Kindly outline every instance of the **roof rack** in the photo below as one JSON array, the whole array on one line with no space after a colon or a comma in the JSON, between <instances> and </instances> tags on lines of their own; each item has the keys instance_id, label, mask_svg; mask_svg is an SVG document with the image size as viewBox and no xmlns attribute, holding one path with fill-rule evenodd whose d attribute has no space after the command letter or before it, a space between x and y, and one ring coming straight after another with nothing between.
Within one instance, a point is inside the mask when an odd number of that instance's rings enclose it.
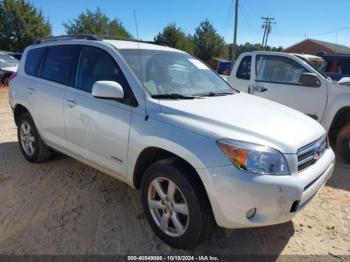
<instances>
[{"instance_id":1,"label":"roof rack","mask_svg":"<svg viewBox=\"0 0 350 262\"><path fill-rule=\"evenodd\" d=\"M144 41L142 40L125 37L119 36L101 35L83 34L73 34L71 35L64 35L56 36L44 39L37 40L32 44L39 44L47 42L63 40L68 40L81 39L97 41L106 40L118 40L134 42L145 43L159 45L163 46L167 46L167 45L150 41Z\"/></svg>"},{"instance_id":2,"label":"roof rack","mask_svg":"<svg viewBox=\"0 0 350 262\"><path fill-rule=\"evenodd\" d=\"M56 36L48 38L38 40L33 43L34 44L39 44L47 42L62 40L82 39L88 40L92 40L96 41L101 40L94 35L86 34L74 34L72 35L64 35Z\"/></svg>"},{"instance_id":3,"label":"roof rack","mask_svg":"<svg viewBox=\"0 0 350 262\"><path fill-rule=\"evenodd\" d=\"M136 39L132 38L119 36L101 35L94 35L101 40L116 40L127 41L134 42L145 43L159 45L163 46L167 46L167 45L160 43L159 43L152 41L145 41L140 39Z\"/></svg>"}]
</instances>

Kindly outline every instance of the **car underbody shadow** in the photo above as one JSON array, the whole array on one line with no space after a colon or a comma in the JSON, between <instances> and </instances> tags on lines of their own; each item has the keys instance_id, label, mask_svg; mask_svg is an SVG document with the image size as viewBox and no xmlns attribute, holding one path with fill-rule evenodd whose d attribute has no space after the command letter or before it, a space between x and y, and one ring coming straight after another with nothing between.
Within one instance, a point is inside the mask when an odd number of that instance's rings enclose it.
<instances>
[{"instance_id":1,"label":"car underbody shadow","mask_svg":"<svg viewBox=\"0 0 350 262\"><path fill-rule=\"evenodd\" d=\"M340 159L336 158L336 167L333 174L329 180L327 181L326 186L329 186L334 188L338 188L344 190L350 191L350 165L345 163Z\"/></svg>"},{"instance_id":2,"label":"car underbody shadow","mask_svg":"<svg viewBox=\"0 0 350 262\"><path fill-rule=\"evenodd\" d=\"M277 225L256 228L240 229L230 230L218 228L215 230L210 240L202 244L193 250L193 254L207 254L205 253L220 255L269 255L276 256L280 254L287 244L289 240L295 233L293 222L289 221L289 222Z\"/></svg>"}]
</instances>

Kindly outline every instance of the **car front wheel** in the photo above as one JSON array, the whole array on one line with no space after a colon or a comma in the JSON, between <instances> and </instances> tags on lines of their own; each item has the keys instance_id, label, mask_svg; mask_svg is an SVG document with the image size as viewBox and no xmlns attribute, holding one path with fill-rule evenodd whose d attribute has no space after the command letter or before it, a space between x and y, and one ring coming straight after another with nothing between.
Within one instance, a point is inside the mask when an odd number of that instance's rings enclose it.
<instances>
[{"instance_id":1,"label":"car front wheel","mask_svg":"<svg viewBox=\"0 0 350 262\"><path fill-rule=\"evenodd\" d=\"M200 243L209 237L215 225L210 206L204 191L193 178L193 173L188 169L184 168L181 162L176 159L160 160L148 168L143 177L141 191L143 207L148 221L156 235L166 243L176 248L188 249Z\"/></svg>"}]
</instances>

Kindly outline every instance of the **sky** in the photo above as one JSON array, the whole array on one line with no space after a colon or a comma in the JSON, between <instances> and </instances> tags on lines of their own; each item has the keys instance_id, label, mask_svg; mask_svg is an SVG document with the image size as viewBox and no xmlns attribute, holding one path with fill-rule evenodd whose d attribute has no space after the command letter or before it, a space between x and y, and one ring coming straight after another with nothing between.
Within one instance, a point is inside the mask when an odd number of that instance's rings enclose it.
<instances>
[{"instance_id":1,"label":"sky","mask_svg":"<svg viewBox=\"0 0 350 262\"><path fill-rule=\"evenodd\" d=\"M62 23L75 18L86 9L94 10L98 7L111 19L116 18L120 20L129 32L136 36L136 30L133 11L135 9L139 32L139 38L143 40L150 40L169 23L175 23L187 33L193 33L200 22L206 18L213 23L219 34L223 36L226 42L232 43L234 23L234 0L100 0L28 0L35 6L42 9L44 16L48 18L52 26L53 35L60 35L65 33ZM273 26L268 42L269 46L280 46L287 47L307 38L312 38L350 46L350 0L239 0L238 36L237 41L239 45L247 42L256 43L261 43L263 35L261 16L274 17L276 22Z\"/></svg>"}]
</instances>

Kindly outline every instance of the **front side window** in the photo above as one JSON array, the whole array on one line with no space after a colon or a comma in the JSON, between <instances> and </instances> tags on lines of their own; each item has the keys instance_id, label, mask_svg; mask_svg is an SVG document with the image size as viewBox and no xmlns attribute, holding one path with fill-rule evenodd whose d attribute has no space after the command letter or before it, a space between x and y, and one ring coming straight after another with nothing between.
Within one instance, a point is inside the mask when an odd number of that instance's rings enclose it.
<instances>
[{"instance_id":1,"label":"front side window","mask_svg":"<svg viewBox=\"0 0 350 262\"><path fill-rule=\"evenodd\" d=\"M30 75L33 76L37 76L38 70L41 62L46 50L45 48L38 48L30 50L29 50L26 57L25 66L25 72Z\"/></svg>"},{"instance_id":2,"label":"front side window","mask_svg":"<svg viewBox=\"0 0 350 262\"><path fill-rule=\"evenodd\" d=\"M76 77L75 84L76 88L89 93L92 91L93 84L98 81L114 81L119 83L122 87L126 87L127 83L125 78L119 67L114 60L109 54L102 50L97 48L89 47L84 47L81 56L79 60ZM126 91L126 89L123 90Z\"/></svg>"},{"instance_id":3,"label":"front side window","mask_svg":"<svg viewBox=\"0 0 350 262\"><path fill-rule=\"evenodd\" d=\"M133 49L118 50L123 56L142 83L145 88L152 96L173 94L188 95L197 95L215 92L228 92L233 93L234 91L224 80L199 60L185 53L169 51Z\"/></svg>"},{"instance_id":4,"label":"front side window","mask_svg":"<svg viewBox=\"0 0 350 262\"><path fill-rule=\"evenodd\" d=\"M42 72L42 77L45 79L66 85L70 85L72 77L72 73L74 66L76 60L79 55L80 47L76 46L56 46L54 47L49 47L48 50L47 57L46 57Z\"/></svg>"},{"instance_id":5,"label":"front side window","mask_svg":"<svg viewBox=\"0 0 350 262\"><path fill-rule=\"evenodd\" d=\"M270 56L258 55L256 59L256 81L260 81L276 83L295 84L301 84L299 81L300 77L303 73L308 72L304 67L292 60L288 58L279 56Z\"/></svg>"},{"instance_id":6,"label":"front side window","mask_svg":"<svg viewBox=\"0 0 350 262\"><path fill-rule=\"evenodd\" d=\"M236 77L240 79L249 80L250 80L251 72L251 56L247 56L242 59L242 60L237 71Z\"/></svg>"}]
</instances>

